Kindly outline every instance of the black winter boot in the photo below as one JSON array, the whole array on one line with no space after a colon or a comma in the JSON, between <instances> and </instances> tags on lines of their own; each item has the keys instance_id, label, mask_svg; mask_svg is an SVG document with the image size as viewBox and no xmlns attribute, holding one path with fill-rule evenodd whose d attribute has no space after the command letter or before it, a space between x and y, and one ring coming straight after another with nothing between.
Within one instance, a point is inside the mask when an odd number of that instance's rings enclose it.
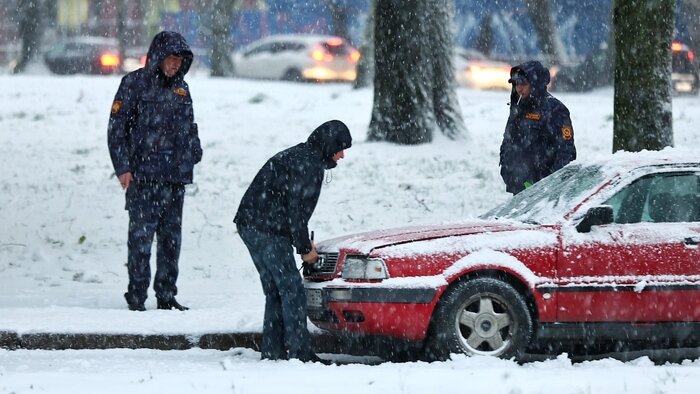
<instances>
[{"instance_id":1,"label":"black winter boot","mask_svg":"<svg viewBox=\"0 0 700 394\"><path fill-rule=\"evenodd\" d=\"M189 310L189 308L180 304L173 298L171 300L167 301L163 301L159 299L157 302L157 308L160 309L169 310L174 308L175 309L182 311Z\"/></svg>"},{"instance_id":2,"label":"black winter boot","mask_svg":"<svg viewBox=\"0 0 700 394\"><path fill-rule=\"evenodd\" d=\"M146 309L144 305L144 303L133 300L129 295L128 291L127 293L123 294L128 304L128 309L132 311L146 311Z\"/></svg>"}]
</instances>

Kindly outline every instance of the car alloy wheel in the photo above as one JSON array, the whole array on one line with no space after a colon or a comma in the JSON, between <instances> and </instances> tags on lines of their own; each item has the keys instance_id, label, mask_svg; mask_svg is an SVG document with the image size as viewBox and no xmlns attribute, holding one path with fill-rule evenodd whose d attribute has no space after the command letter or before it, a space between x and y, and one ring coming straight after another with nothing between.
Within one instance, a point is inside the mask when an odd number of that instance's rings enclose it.
<instances>
[{"instance_id":1,"label":"car alloy wheel","mask_svg":"<svg viewBox=\"0 0 700 394\"><path fill-rule=\"evenodd\" d=\"M529 343L532 336L533 325L530 313L522 296L509 284L493 278L482 278L460 282L447 292L436 309L435 322L432 349L438 349L438 357L443 358L448 353L463 353L469 355L485 355L503 358L520 357Z\"/></svg>"}]
</instances>

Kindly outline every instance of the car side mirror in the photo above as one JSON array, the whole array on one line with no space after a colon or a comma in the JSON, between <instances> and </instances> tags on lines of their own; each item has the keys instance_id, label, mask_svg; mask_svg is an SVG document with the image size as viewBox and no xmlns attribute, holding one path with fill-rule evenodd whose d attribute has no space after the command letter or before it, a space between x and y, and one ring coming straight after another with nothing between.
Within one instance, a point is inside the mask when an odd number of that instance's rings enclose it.
<instances>
[{"instance_id":1,"label":"car side mirror","mask_svg":"<svg viewBox=\"0 0 700 394\"><path fill-rule=\"evenodd\" d=\"M586 213L581 221L576 227L577 231L581 233L586 233L590 232L592 227L595 226L609 224L614 222L613 209L611 206L604 205L606 206L591 207Z\"/></svg>"}]
</instances>

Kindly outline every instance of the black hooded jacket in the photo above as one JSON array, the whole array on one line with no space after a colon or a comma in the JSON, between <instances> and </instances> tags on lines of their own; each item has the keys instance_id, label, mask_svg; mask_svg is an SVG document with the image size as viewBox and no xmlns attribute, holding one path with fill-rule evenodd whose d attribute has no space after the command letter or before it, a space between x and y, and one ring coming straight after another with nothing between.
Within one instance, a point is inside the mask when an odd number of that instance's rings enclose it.
<instances>
[{"instance_id":1,"label":"black hooded jacket","mask_svg":"<svg viewBox=\"0 0 700 394\"><path fill-rule=\"evenodd\" d=\"M176 183L192 183L194 165L201 160L202 152L193 112L192 101L188 85L183 79L192 64L193 54L185 40L178 32L162 31L155 36L148 51L146 63L144 67L128 74L123 77L113 103L108 128L108 145L114 169L117 176L131 171L136 181L154 181ZM181 67L173 77L166 77L160 69L160 64L168 55L178 55L182 57Z\"/></svg>"},{"instance_id":2,"label":"black hooded jacket","mask_svg":"<svg viewBox=\"0 0 700 394\"><path fill-rule=\"evenodd\" d=\"M311 243L309 238L308 223L319 199L325 169L335 168L336 163L332 158L334 154L350 147L352 142L349 130L343 123L337 120L332 120L321 125L313 131L306 141L282 151L271 157L259 171L246 191L241 201L234 221L238 226L253 228L263 233L288 237L299 254L305 254L311 251Z\"/></svg>"},{"instance_id":3,"label":"black hooded jacket","mask_svg":"<svg viewBox=\"0 0 700 394\"><path fill-rule=\"evenodd\" d=\"M569 111L566 106L546 91L550 78L549 71L539 61L529 61L511 69L511 81L513 85L511 93L510 112L500 150L500 158L501 174L508 192L515 194L523 190L526 182L534 183L554 172L576 158L573 129ZM530 83L531 93L529 97L520 99L515 88L515 80L521 78Z\"/></svg>"}]
</instances>

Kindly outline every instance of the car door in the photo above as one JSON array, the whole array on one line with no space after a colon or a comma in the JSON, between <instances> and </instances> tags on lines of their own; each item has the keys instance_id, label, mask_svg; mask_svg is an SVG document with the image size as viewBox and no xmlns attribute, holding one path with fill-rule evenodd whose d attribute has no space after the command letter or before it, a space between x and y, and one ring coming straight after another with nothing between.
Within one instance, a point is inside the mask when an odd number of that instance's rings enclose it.
<instances>
[{"instance_id":1,"label":"car door","mask_svg":"<svg viewBox=\"0 0 700 394\"><path fill-rule=\"evenodd\" d=\"M68 69L70 73L79 73L85 71L86 65L86 44L82 43L74 42L70 42L66 44L63 58L65 63L65 67Z\"/></svg>"},{"instance_id":2,"label":"car door","mask_svg":"<svg viewBox=\"0 0 700 394\"><path fill-rule=\"evenodd\" d=\"M271 56L266 66L268 69L272 79L284 79L291 68L300 72L302 68L298 67L299 57L298 49L300 44L287 41L279 41L272 47Z\"/></svg>"},{"instance_id":3,"label":"car door","mask_svg":"<svg viewBox=\"0 0 700 394\"><path fill-rule=\"evenodd\" d=\"M558 320L573 322L649 322L700 321L700 251L697 246L700 239L700 178L697 172L657 172L640 177L622 188L603 204L613 206L614 222L608 225L594 226L589 233L578 233L573 227L563 231L562 252L558 264L559 287L558 302Z\"/></svg>"},{"instance_id":4,"label":"car door","mask_svg":"<svg viewBox=\"0 0 700 394\"><path fill-rule=\"evenodd\" d=\"M236 75L245 78L272 78L273 76L269 69L269 64L272 58L272 50L274 46L274 43L264 43L244 52L240 57L235 65L236 69Z\"/></svg>"}]
</instances>

